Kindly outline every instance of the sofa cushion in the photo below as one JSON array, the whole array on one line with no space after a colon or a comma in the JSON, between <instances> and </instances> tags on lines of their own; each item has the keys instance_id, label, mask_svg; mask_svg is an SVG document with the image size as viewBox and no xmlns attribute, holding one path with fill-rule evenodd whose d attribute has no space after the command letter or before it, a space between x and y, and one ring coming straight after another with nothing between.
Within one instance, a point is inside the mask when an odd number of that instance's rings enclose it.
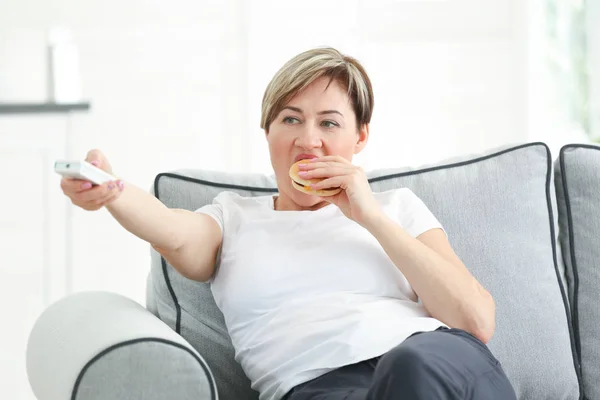
<instances>
[{"instance_id":1,"label":"sofa cushion","mask_svg":"<svg viewBox=\"0 0 600 400\"><path fill-rule=\"evenodd\" d=\"M559 157L555 163L555 179L559 213L559 237L567 272L567 278L577 351L579 356L584 395L588 399L600 399L600 217L600 147L588 145L568 145L561 149Z\"/></svg>"},{"instance_id":2,"label":"sofa cushion","mask_svg":"<svg viewBox=\"0 0 600 400\"><path fill-rule=\"evenodd\" d=\"M258 399L258 393L250 389L250 382L243 372L240 365L234 360L234 351L221 313L216 305L208 284L187 279L179 274L160 254L151 248L151 268L147 286L147 308L184 337L204 358L211 368L218 388L220 400L237 400ZM195 210L208 203L222 190L231 190L250 196L277 192L273 187L275 181L263 175L231 174L219 172L187 170L182 170L175 173L165 173L157 175L152 191L163 203L172 208Z\"/></svg>"},{"instance_id":3,"label":"sofa cushion","mask_svg":"<svg viewBox=\"0 0 600 400\"><path fill-rule=\"evenodd\" d=\"M554 192L551 188L551 156L548 147L540 142L520 146L492 150L476 156L466 156L419 168L403 168L373 171L368 174L373 190L380 191L407 186L424 201L444 226L455 250L473 274L493 294L497 307L497 330L489 346L501 362L520 399L579 399L579 386L565 293L562 282L563 269L556 256ZM157 315L179 332L203 355L213 370L222 400L256 399L256 394L249 389L248 381L233 358L233 351L222 317L213 300L208 284L193 282L182 277L158 255L153 252L150 289ZM231 174L208 171L183 170L157 176L153 192L166 206L194 210L208 203L222 190L230 190L246 196L263 195L276 192L274 178L259 174Z\"/></svg>"}]
</instances>

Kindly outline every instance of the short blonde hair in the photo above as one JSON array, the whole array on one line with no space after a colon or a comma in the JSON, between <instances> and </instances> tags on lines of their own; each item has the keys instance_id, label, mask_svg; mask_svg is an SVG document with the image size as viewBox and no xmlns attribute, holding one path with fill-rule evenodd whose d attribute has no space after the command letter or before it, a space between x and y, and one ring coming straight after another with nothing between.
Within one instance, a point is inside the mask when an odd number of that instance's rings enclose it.
<instances>
[{"instance_id":1,"label":"short blonde hair","mask_svg":"<svg viewBox=\"0 0 600 400\"><path fill-rule=\"evenodd\" d=\"M324 76L330 78L330 83L335 80L346 88L356 116L358 129L370 122L373 110L374 100L371 82L363 66L355 59L341 53L332 47L324 47L309 50L301 53L290 60L275 74L265 91L262 103L261 128L267 130L275 118L293 97L317 79Z\"/></svg>"}]
</instances>

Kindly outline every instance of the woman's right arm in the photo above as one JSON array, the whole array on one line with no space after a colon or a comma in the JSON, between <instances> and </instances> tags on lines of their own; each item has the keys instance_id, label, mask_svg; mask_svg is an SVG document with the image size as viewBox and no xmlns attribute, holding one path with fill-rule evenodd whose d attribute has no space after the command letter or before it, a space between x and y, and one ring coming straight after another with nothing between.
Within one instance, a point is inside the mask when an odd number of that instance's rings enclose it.
<instances>
[{"instance_id":1,"label":"woman's right arm","mask_svg":"<svg viewBox=\"0 0 600 400\"><path fill-rule=\"evenodd\" d=\"M94 210L105 206L114 218L128 231L149 243L159 252L185 277L200 281L206 281L213 275L217 253L222 241L222 231L216 221L208 215L180 209L170 209L149 193L129 183L113 182L87 189L83 180L62 179L61 186L64 192L72 201L76 205L87 210ZM111 168L104 156L99 151L95 150L88 153L87 161L93 161L100 168L112 174Z\"/></svg>"}]
</instances>

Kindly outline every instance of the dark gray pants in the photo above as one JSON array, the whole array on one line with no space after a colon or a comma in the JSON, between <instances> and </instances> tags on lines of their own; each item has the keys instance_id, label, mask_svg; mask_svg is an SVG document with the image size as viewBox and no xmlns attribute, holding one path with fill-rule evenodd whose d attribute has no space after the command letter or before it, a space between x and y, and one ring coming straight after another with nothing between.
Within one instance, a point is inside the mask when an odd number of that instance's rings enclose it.
<instances>
[{"instance_id":1,"label":"dark gray pants","mask_svg":"<svg viewBox=\"0 0 600 400\"><path fill-rule=\"evenodd\" d=\"M516 400L516 395L499 362L484 343L464 330L441 327L431 332L416 333L408 338L401 344L381 357L342 367L296 387L283 398L286 400L476 400Z\"/></svg>"}]
</instances>

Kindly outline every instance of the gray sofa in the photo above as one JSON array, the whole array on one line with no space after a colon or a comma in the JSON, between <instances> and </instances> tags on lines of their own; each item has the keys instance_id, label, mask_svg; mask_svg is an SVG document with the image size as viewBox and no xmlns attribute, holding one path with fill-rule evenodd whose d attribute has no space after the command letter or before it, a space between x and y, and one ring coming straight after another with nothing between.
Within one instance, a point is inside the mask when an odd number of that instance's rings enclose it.
<instances>
[{"instance_id":1,"label":"gray sofa","mask_svg":"<svg viewBox=\"0 0 600 400\"><path fill-rule=\"evenodd\" d=\"M600 147L585 145L566 145L554 159L544 143L528 143L520 145L490 150L482 154L451 159L430 166L371 171L368 175L374 191L408 186L424 201L443 224L456 251L470 270L495 297L497 308L497 330L489 346L501 362L520 400L600 399ZM81 292L59 300L42 313L31 332L27 352L27 371L33 391L39 400L195 399L248 400L258 398L237 362L222 317L214 302L208 285L183 278L155 252L151 251L151 269L148 277L146 307L115 293ZM166 206L194 210L209 202L221 190L231 190L246 195L263 195L276 192L273 176L193 170L181 170L156 176L153 192Z\"/></svg>"}]
</instances>

